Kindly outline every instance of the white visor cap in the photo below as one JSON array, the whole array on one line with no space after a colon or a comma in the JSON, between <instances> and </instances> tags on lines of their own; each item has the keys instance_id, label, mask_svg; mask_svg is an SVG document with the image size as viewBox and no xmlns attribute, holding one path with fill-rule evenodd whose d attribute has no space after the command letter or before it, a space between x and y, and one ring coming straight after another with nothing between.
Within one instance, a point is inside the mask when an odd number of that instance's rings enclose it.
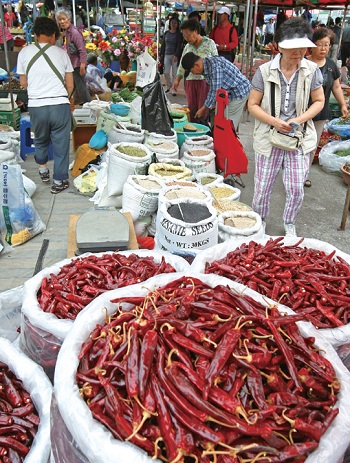
<instances>
[{"instance_id":1,"label":"white visor cap","mask_svg":"<svg viewBox=\"0 0 350 463\"><path fill-rule=\"evenodd\" d=\"M311 41L311 40L306 37L302 38L298 38L286 39L278 43L278 46L284 49L308 48L313 48L317 46Z\"/></svg>"}]
</instances>

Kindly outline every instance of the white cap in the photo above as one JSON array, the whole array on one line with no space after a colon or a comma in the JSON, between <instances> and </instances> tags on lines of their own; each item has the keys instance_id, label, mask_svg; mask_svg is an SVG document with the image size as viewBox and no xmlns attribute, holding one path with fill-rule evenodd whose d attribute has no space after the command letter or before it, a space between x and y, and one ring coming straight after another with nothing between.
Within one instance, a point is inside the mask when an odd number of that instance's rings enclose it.
<instances>
[{"instance_id":1,"label":"white cap","mask_svg":"<svg viewBox=\"0 0 350 463\"><path fill-rule=\"evenodd\" d=\"M224 6L222 7L218 10L218 14L225 14L230 15L230 9L227 7Z\"/></svg>"},{"instance_id":2,"label":"white cap","mask_svg":"<svg viewBox=\"0 0 350 463\"><path fill-rule=\"evenodd\" d=\"M306 36L302 38L300 36L299 38L285 39L278 43L278 46L285 49L306 48L313 48L317 46L309 39Z\"/></svg>"}]
</instances>

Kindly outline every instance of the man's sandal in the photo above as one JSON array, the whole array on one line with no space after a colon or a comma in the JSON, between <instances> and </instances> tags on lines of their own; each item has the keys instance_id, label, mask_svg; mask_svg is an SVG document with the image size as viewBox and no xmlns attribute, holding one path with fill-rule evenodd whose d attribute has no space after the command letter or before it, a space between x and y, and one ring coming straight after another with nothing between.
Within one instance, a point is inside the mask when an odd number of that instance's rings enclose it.
<instances>
[{"instance_id":1,"label":"man's sandal","mask_svg":"<svg viewBox=\"0 0 350 463\"><path fill-rule=\"evenodd\" d=\"M310 180L306 180L304 184L305 187L311 187L311 185L312 185Z\"/></svg>"}]
</instances>

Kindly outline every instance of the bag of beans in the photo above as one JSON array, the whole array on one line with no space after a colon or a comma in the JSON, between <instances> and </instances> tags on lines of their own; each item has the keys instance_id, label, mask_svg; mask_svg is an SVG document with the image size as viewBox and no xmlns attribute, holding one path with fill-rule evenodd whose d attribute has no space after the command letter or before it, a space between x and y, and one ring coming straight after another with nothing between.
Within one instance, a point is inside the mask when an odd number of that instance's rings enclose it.
<instances>
[{"instance_id":1,"label":"bag of beans","mask_svg":"<svg viewBox=\"0 0 350 463\"><path fill-rule=\"evenodd\" d=\"M260 215L252 211L229 211L223 213L218 216L219 236L219 242L223 242L241 237L248 236L252 239L260 239L265 235Z\"/></svg>"},{"instance_id":2,"label":"bag of beans","mask_svg":"<svg viewBox=\"0 0 350 463\"><path fill-rule=\"evenodd\" d=\"M145 145L138 143L121 143L117 144L109 144L109 150L107 174L107 188L109 196L122 194L124 185L129 175L143 175L147 174L148 165L151 159L151 153Z\"/></svg>"},{"instance_id":3,"label":"bag of beans","mask_svg":"<svg viewBox=\"0 0 350 463\"><path fill-rule=\"evenodd\" d=\"M224 182L224 177L221 175L213 173L197 173L195 176L195 180L206 189L222 183Z\"/></svg>"},{"instance_id":4,"label":"bag of beans","mask_svg":"<svg viewBox=\"0 0 350 463\"><path fill-rule=\"evenodd\" d=\"M173 161L167 163L161 162L163 163L154 163L150 165L148 170L148 174L163 180L168 180L172 179L177 180L183 179L184 180L190 180L192 176L192 171L186 167L181 165L177 165L177 164L183 162L179 160L173 160L178 162L175 164Z\"/></svg>"},{"instance_id":5,"label":"bag of beans","mask_svg":"<svg viewBox=\"0 0 350 463\"><path fill-rule=\"evenodd\" d=\"M157 158L168 159L179 159L179 148L176 142L170 141L157 141L153 139L149 139L144 143L151 152L156 154Z\"/></svg>"},{"instance_id":6,"label":"bag of beans","mask_svg":"<svg viewBox=\"0 0 350 463\"><path fill-rule=\"evenodd\" d=\"M213 138L207 135L200 135L202 136L190 137L185 137L185 140L180 149L180 157L182 157L186 151L194 149L206 149L213 150L214 148Z\"/></svg>"},{"instance_id":7,"label":"bag of beans","mask_svg":"<svg viewBox=\"0 0 350 463\"><path fill-rule=\"evenodd\" d=\"M157 218L157 223L156 242L161 248L171 252L184 251L190 251L195 253L199 251L210 247L218 243L218 223L215 209L208 201L189 198L183 198L170 201L163 201L159 203Z\"/></svg>"},{"instance_id":8,"label":"bag of beans","mask_svg":"<svg viewBox=\"0 0 350 463\"><path fill-rule=\"evenodd\" d=\"M157 210L159 193L163 185L160 179L152 176L130 175L123 187L122 206L122 212L130 212L133 220L134 221L138 220L151 215Z\"/></svg>"},{"instance_id":9,"label":"bag of beans","mask_svg":"<svg viewBox=\"0 0 350 463\"><path fill-rule=\"evenodd\" d=\"M241 193L239 189L226 184L218 184L220 185L215 185L213 186L209 185L208 188L209 191L212 195L214 200L224 200L239 201Z\"/></svg>"},{"instance_id":10,"label":"bag of beans","mask_svg":"<svg viewBox=\"0 0 350 463\"><path fill-rule=\"evenodd\" d=\"M171 202L171 201L183 198L190 198L202 201L212 202L212 197L209 192L194 183L190 182L184 182L183 181L184 185L180 185L176 184L172 185L167 185L163 187L159 194L159 203L165 201ZM188 185L185 184L188 183Z\"/></svg>"},{"instance_id":11,"label":"bag of beans","mask_svg":"<svg viewBox=\"0 0 350 463\"><path fill-rule=\"evenodd\" d=\"M197 149L186 150L182 158L182 159L185 164L185 166L191 169L194 175L201 173L216 173L215 160L215 155L214 151L204 148L195 148Z\"/></svg>"}]
</instances>

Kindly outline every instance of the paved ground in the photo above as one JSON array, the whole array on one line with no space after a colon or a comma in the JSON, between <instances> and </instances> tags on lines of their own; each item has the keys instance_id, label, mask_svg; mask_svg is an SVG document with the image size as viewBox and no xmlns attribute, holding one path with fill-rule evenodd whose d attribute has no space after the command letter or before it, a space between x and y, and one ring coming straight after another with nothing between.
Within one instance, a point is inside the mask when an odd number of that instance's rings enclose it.
<instances>
[{"instance_id":1,"label":"paved ground","mask_svg":"<svg viewBox=\"0 0 350 463\"><path fill-rule=\"evenodd\" d=\"M40 182L33 156L30 155L23 164L27 176L37 183L37 190L32 199L40 216L47 226L46 231L24 244L15 248L11 253L0 256L0 291L16 287L22 284L33 275L44 239L48 240L48 248L42 259L42 266L47 267L67 257L68 226L69 216L73 214L80 214L92 208L94 204L88 198L77 193L73 185L67 190L55 196L50 194L50 186ZM330 243L345 252L350 253L350 216L345 231L337 231L341 221L347 188L341 177L323 172L319 165L312 165L310 177L313 187L305 189L305 197L303 207L297 223L297 231L299 236L318 239ZM240 124L239 135L249 160L248 173L241 176L246 188L242 188L241 201L251 205L253 193L254 157L252 146L253 118L245 116L245 121ZM272 204L271 213L267 220L266 232L271 235L279 235L284 234L282 216L285 198L281 177L279 177L272 196ZM184 93L182 86L177 96L169 95L169 100L173 103L186 104ZM73 152L70 158L74 159Z\"/></svg>"}]
</instances>

